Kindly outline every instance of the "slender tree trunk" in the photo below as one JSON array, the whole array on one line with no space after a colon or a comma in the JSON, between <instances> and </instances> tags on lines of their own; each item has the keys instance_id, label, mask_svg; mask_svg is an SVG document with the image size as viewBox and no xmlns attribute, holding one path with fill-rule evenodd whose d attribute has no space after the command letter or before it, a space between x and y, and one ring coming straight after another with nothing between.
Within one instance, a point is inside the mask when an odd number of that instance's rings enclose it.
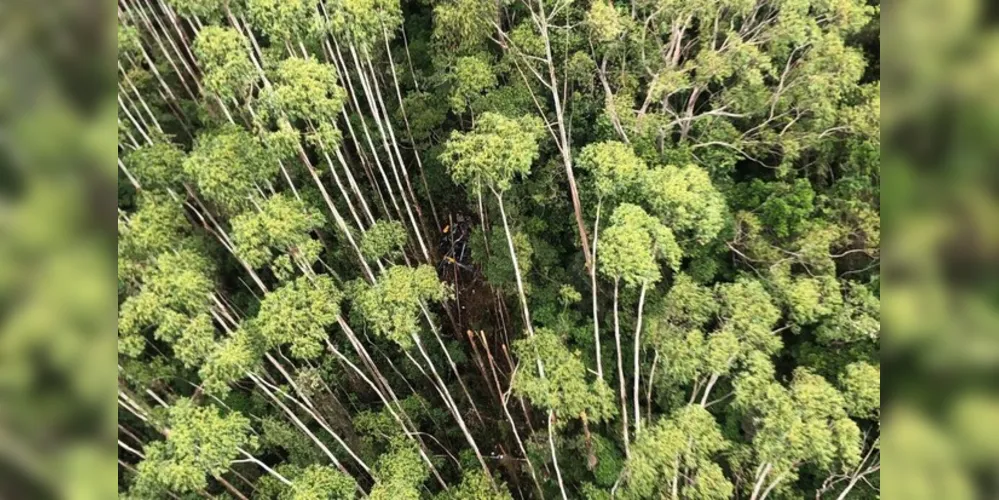
<instances>
[{"instance_id":1,"label":"slender tree trunk","mask_svg":"<svg viewBox=\"0 0 999 500\"><path fill-rule=\"evenodd\" d=\"M558 484L563 500L568 500L560 469L558 465L557 456L554 440L554 413L549 409L548 416L548 433L550 450L553 461L553 466L555 470Z\"/></svg>"},{"instance_id":2,"label":"slender tree trunk","mask_svg":"<svg viewBox=\"0 0 999 500\"><path fill-rule=\"evenodd\" d=\"M637 321L634 343L634 351L633 355L634 361L634 370L633 391L635 427L635 438L637 439L640 433L641 428L640 394L639 390L641 377L640 368L640 363L641 345L640 340L642 327L643 311L648 283L643 283L640 293Z\"/></svg>"},{"instance_id":3,"label":"slender tree trunk","mask_svg":"<svg viewBox=\"0 0 999 500\"><path fill-rule=\"evenodd\" d=\"M628 412L627 409L627 393L624 373L620 330L619 313L619 278L615 278L614 289L614 318L615 336L619 381L619 393L622 411L622 425L623 439L626 457L630 457Z\"/></svg>"},{"instance_id":4,"label":"slender tree trunk","mask_svg":"<svg viewBox=\"0 0 999 500\"><path fill-rule=\"evenodd\" d=\"M445 403L450 405L453 410L456 420L473 450L484 472L495 490L496 486L489 468L486 464L476 442L468 429L466 424L461 416L460 412L443 380L437 372L434 363L426 352L419 337L415 333L412 337L419 351L433 374L436 381L445 398Z\"/></svg>"},{"instance_id":5,"label":"slender tree trunk","mask_svg":"<svg viewBox=\"0 0 999 500\"><path fill-rule=\"evenodd\" d=\"M591 290L592 294L592 316L594 332L595 351L597 374L600 380L604 379L602 360L602 352L600 338L600 329L598 312L597 257L599 227L602 204L602 200L598 201L594 230L593 251L591 262L590 269Z\"/></svg>"},{"instance_id":6,"label":"slender tree trunk","mask_svg":"<svg viewBox=\"0 0 999 500\"><path fill-rule=\"evenodd\" d=\"M497 191L492 190L497 199L508 244L508 249L510 253L515 274L518 291L525 323L525 328L530 336L533 337L534 333L529 311L526 295L524 288L518 261L508 221L502 196Z\"/></svg>"}]
</instances>

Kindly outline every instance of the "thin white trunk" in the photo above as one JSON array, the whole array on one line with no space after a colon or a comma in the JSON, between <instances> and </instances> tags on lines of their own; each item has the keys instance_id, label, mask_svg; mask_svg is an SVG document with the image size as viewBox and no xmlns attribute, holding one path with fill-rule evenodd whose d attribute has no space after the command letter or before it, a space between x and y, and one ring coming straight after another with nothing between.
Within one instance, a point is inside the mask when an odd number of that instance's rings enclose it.
<instances>
[{"instance_id":1,"label":"thin white trunk","mask_svg":"<svg viewBox=\"0 0 999 500\"><path fill-rule=\"evenodd\" d=\"M628 412L627 409L627 392L624 373L619 318L619 278L615 278L614 289L614 323L619 382L619 393L622 411L622 428L625 451L626 458L630 457Z\"/></svg>"},{"instance_id":2,"label":"thin white trunk","mask_svg":"<svg viewBox=\"0 0 999 500\"><path fill-rule=\"evenodd\" d=\"M554 413L549 409L548 416L548 433L550 450L553 461L553 468L555 469L557 480L562 498L566 500L568 499L558 463L556 450L554 442Z\"/></svg>"},{"instance_id":3,"label":"thin white trunk","mask_svg":"<svg viewBox=\"0 0 999 500\"><path fill-rule=\"evenodd\" d=\"M490 469L486 464L483 457L460 412L443 380L437 372L434 363L426 352L419 337L415 333L412 337L419 351L423 357L434 376L445 398L445 403L450 405L453 410L456 420L459 426L473 450L484 472L493 484L495 490L495 484Z\"/></svg>"},{"instance_id":4,"label":"thin white trunk","mask_svg":"<svg viewBox=\"0 0 999 500\"><path fill-rule=\"evenodd\" d=\"M598 201L594 230L593 252L591 261L590 272L592 299L592 311L594 334L595 352L598 379L603 380L602 352L600 338L600 331L598 311L597 260L597 254L599 227L602 204L602 200Z\"/></svg>"},{"instance_id":5,"label":"thin white trunk","mask_svg":"<svg viewBox=\"0 0 999 500\"><path fill-rule=\"evenodd\" d=\"M639 389L641 376L640 371L640 363L641 345L640 341L642 326L643 311L648 284L643 283L640 293L637 321L634 343L634 351L633 356L634 360L633 385L634 412L635 426L635 438L637 439L641 431L640 393Z\"/></svg>"},{"instance_id":6,"label":"thin white trunk","mask_svg":"<svg viewBox=\"0 0 999 500\"><path fill-rule=\"evenodd\" d=\"M516 252L506 214L502 195L493 190L498 202L502 220L514 271L526 329L530 337L533 337L534 333L528 306Z\"/></svg>"}]
</instances>

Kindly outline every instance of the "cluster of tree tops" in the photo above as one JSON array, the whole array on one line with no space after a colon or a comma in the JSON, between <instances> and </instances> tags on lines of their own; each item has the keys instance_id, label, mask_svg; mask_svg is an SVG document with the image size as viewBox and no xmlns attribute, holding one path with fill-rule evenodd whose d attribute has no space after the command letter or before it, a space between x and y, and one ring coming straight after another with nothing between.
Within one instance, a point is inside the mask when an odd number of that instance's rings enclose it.
<instances>
[{"instance_id":1,"label":"cluster of tree tops","mask_svg":"<svg viewBox=\"0 0 999 500\"><path fill-rule=\"evenodd\" d=\"M851 0L118 0L118 431L121 498L590 498L875 498L880 496L880 209L879 5ZM471 272L445 283L437 273L440 231L457 212L473 217Z\"/></svg>"}]
</instances>

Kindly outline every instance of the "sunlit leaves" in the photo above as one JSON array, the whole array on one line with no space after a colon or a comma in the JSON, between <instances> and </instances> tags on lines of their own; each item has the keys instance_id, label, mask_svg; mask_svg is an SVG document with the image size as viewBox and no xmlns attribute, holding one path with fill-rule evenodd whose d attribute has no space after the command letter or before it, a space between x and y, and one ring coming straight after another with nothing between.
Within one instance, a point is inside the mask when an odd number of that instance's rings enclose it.
<instances>
[{"instance_id":1,"label":"sunlit leaves","mask_svg":"<svg viewBox=\"0 0 999 500\"><path fill-rule=\"evenodd\" d=\"M185 362L195 365L205 353L204 345L209 342L212 330L210 321L203 315L207 312L213 287L210 274L211 266L204 257L191 250L181 250L177 253L166 252L157 256L155 266L145 274L141 291L125 300L120 307L118 320L119 338L119 352L131 356L139 356L145 347L141 335L147 328L158 327L153 331L159 339L169 342L179 341L186 343L178 354L183 356Z\"/></svg>"},{"instance_id":2,"label":"sunlit leaves","mask_svg":"<svg viewBox=\"0 0 999 500\"><path fill-rule=\"evenodd\" d=\"M682 252L676 242L672 232L636 205L622 204L614 212L611 217L611 223L602 236L599 256L600 270L604 275L616 279L622 279L628 286L635 286L657 282L661 277L658 260L662 260L676 270L679 266Z\"/></svg>"},{"instance_id":3,"label":"sunlit leaves","mask_svg":"<svg viewBox=\"0 0 999 500\"><path fill-rule=\"evenodd\" d=\"M312 17L317 17L318 13L315 2L308 0L247 0L247 9L251 22L263 33L276 40L285 40L295 43L306 36L311 25L310 21Z\"/></svg>"},{"instance_id":4,"label":"sunlit leaves","mask_svg":"<svg viewBox=\"0 0 999 500\"><path fill-rule=\"evenodd\" d=\"M455 65L454 72L451 76L453 86L449 100L452 110L459 113L463 112L468 105L478 96L497 85L497 80L491 64L482 53L475 56L457 58Z\"/></svg>"},{"instance_id":5,"label":"sunlit leaves","mask_svg":"<svg viewBox=\"0 0 999 500\"><path fill-rule=\"evenodd\" d=\"M174 8L180 16L206 18L206 20L211 20L222 15L229 0L167 0L167 4Z\"/></svg>"},{"instance_id":6,"label":"sunlit leaves","mask_svg":"<svg viewBox=\"0 0 999 500\"><path fill-rule=\"evenodd\" d=\"M199 370L199 374L202 380L202 387L210 394L222 396L228 393L230 384L246 376L247 372L253 369L260 356L260 352L255 346L250 334L245 328L241 328L230 337L219 343L214 351L206 357L206 361Z\"/></svg>"},{"instance_id":7,"label":"sunlit leaves","mask_svg":"<svg viewBox=\"0 0 999 500\"><path fill-rule=\"evenodd\" d=\"M536 370L524 369L518 372L513 387L516 392L525 396L537 406L552 410L565 419L575 418L585 412L589 420L597 422L611 418L616 412L611 389L603 380L598 379L592 382L588 381L588 372L579 353L570 351L555 332L544 328L539 328L532 337L517 341L514 346L516 352L524 363L530 363L537 358L545 368L545 376L541 377Z\"/></svg>"},{"instance_id":8,"label":"sunlit leaves","mask_svg":"<svg viewBox=\"0 0 999 500\"><path fill-rule=\"evenodd\" d=\"M386 257L391 258L401 254L406 243L407 235L405 228L399 221L378 221L367 230L362 238L360 248L363 255L368 259L374 260Z\"/></svg>"},{"instance_id":9,"label":"sunlit leaves","mask_svg":"<svg viewBox=\"0 0 999 500\"><path fill-rule=\"evenodd\" d=\"M650 498L659 493L666 496L675 481L682 498L726 499L732 496L734 488L725 477L720 465L716 462L718 454L732 446L723 436L713 416L700 406L685 406L667 419L661 420L642 433L633 446L631 456L626 463L624 493L629 498Z\"/></svg>"},{"instance_id":10,"label":"sunlit leaves","mask_svg":"<svg viewBox=\"0 0 999 500\"><path fill-rule=\"evenodd\" d=\"M626 26L625 20L625 16L618 12L612 2L594 1L591 5L590 9L587 15L587 23L595 40L598 42L605 43L613 41L619 37L624 31Z\"/></svg>"},{"instance_id":11,"label":"sunlit leaves","mask_svg":"<svg viewBox=\"0 0 999 500\"><path fill-rule=\"evenodd\" d=\"M865 286L848 281L845 285L843 304L836 309L831 316L820 324L817 330L817 335L820 341L830 343L836 342L879 341L881 328L880 299L876 296Z\"/></svg>"},{"instance_id":12,"label":"sunlit leaves","mask_svg":"<svg viewBox=\"0 0 999 500\"><path fill-rule=\"evenodd\" d=\"M275 176L278 170L277 164L269 159L261 143L246 131L234 125L227 125L217 130L203 133L196 141L194 149L183 163L183 172L195 181L201 193L228 212L237 213L249 207L251 197L257 196L257 190Z\"/></svg>"},{"instance_id":13,"label":"sunlit leaves","mask_svg":"<svg viewBox=\"0 0 999 500\"><path fill-rule=\"evenodd\" d=\"M273 78L273 91L267 95L267 101L275 110L285 113L292 120L309 119L319 122L324 122L335 118L342 107L347 93L337 85L338 79L336 69L330 64L321 63L312 58L289 57L279 63Z\"/></svg>"},{"instance_id":14,"label":"sunlit leaves","mask_svg":"<svg viewBox=\"0 0 999 500\"><path fill-rule=\"evenodd\" d=\"M443 300L447 294L447 288L439 279L434 269L428 266L413 268L402 266L395 266L386 270L374 285L360 285L353 302L368 326L375 334L386 337L405 348L411 347L413 343L412 336L418 334L421 303Z\"/></svg>"},{"instance_id":15,"label":"sunlit leaves","mask_svg":"<svg viewBox=\"0 0 999 500\"><path fill-rule=\"evenodd\" d=\"M299 201L280 194L270 197L260 205L260 212L249 211L235 217L232 222L236 254L244 259L251 266L257 268L272 264L278 255L287 254L302 266L309 267L315 262L321 249L321 243L311 237L310 233L322 225L324 220L319 212ZM289 276L293 269L280 269L281 276Z\"/></svg>"},{"instance_id":16,"label":"sunlit leaves","mask_svg":"<svg viewBox=\"0 0 999 500\"><path fill-rule=\"evenodd\" d=\"M333 0L326 3L326 8L330 18L331 28L336 35L342 36L355 43L363 49L369 50L380 44L384 33L391 37L402 20L402 14L399 0Z\"/></svg>"},{"instance_id":17,"label":"sunlit leaves","mask_svg":"<svg viewBox=\"0 0 999 500\"><path fill-rule=\"evenodd\" d=\"M190 231L190 225L185 217L180 202L162 194L146 192L139 199L139 210L135 212L119 237L119 254L127 258L143 260L179 246L183 237ZM119 267L119 275L123 271Z\"/></svg>"},{"instance_id":18,"label":"sunlit leaves","mask_svg":"<svg viewBox=\"0 0 999 500\"><path fill-rule=\"evenodd\" d=\"M244 96L256 79L257 75L250 58L246 39L233 28L224 28L217 26L209 26L200 31L194 43L194 52L205 73L203 82L207 90L223 98L235 98Z\"/></svg>"},{"instance_id":19,"label":"sunlit leaves","mask_svg":"<svg viewBox=\"0 0 999 500\"><path fill-rule=\"evenodd\" d=\"M758 464L768 464L781 473L789 473L802 463L811 463L827 471L854 466L859 461L862 442L859 429L846 413L847 403L842 394L824 379L801 368L796 370L790 387L786 388L773 380L772 364L758 356L750 359L749 370L735 381L736 403L754 414L753 452Z\"/></svg>"},{"instance_id":20,"label":"sunlit leaves","mask_svg":"<svg viewBox=\"0 0 999 500\"><path fill-rule=\"evenodd\" d=\"M876 366L863 362L855 362L847 366L840 377L840 382L847 405L847 410L850 415L862 418L874 418L880 414L881 396L881 373L880 366Z\"/></svg>"},{"instance_id":21,"label":"sunlit leaves","mask_svg":"<svg viewBox=\"0 0 999 500\"><path fill-rule=\"evenodd\" d=\"M586 146L579 155L578 164L580 168L590 171L593 178L597 194L601 198L616 196L632 201L638 201L631 198L640 196L643 182L647 173L648 168L644 161L636 155L630 146L620 142L611 141L591 144ZM603 2L595 2L595 6Z\"/></svg>"},{"instance_id":22,"label":"sunlit leaves","mask_svg":"<svg viewBox=\"0 0 999 500\"><path fill-rule=\"evenodd\" d=\"M504 486L498 491L494 490L489 478L480 470L468 470L463 474L461 482L456 488L435 497L435 500L462 500L472 498L479 500L511 500L514 499Z\"/></svg>"},{"instance_id":23,"label":"sunlit leaves","mask_svg":"<svg viewBox=\"0 0 999 500\"><path fill-rule=\"evenodd\" d=\"M743 278L731 284L724 284L719 287L719 296L723 321L723 328L732 331L743 343L767 353L774 353L782 347L782 342L778 334L771 331L781 316L780 310L774 305L770 296L759 281Z\"/></svg>"},{"instance_id":24,"label":"sunlit leaves","mask_svg":"<svg viewBox=\"0 0 999 500\"><path fill-rule=\"evenodd\" d=\"M304 469L298 477L296 477L291 488L291 494L287 496L288 500L307 500L331 498L336 499L348 499L354 497L356 484L353 478L332 467L313 464Z\"/></svg>"},{"instance_id":25,"label":"sunlit leaves","mask_svg":"<svg viewBox=\"0 0 999 500\"><path fill-rule=\"evenodd\" d=\"M440 160L448 167L452 177L458 183L463 184L474 190L487 187L500 193L510 188L513 178L518 175L524 176L530 171L531 165L538 155L538 142L543 131L540 120L530 116L514 119L491 113L483 113L477 120L473 131L467 133L455 132L446 144Z\"/></svg>"},{"instance_id":26,"label":"sunlit leaves","mask_svg":"<svg viewBox=\"0 0 999 500\"><path fill-rule=\"evenodd\" d=\"M191 399L178 399L169 409L167 421L167 435L165 440L153 443L146 447L146 458L139 464L136 489L140 491L155 491L156 486L163 486L179 493L192 492L204 489L207 485L206 475L218 476L227 470L231 461L239 456L241 447L251 448L255 445L256 439L250 435L250 421L238 413L230 413L224 416L214 407L197 406Z\"/></svg>"},{"instance_id":27,"label":"sunlit leaves","mask_svg":"<svg viewBox=\"0 0 999 500\"><path fill-rule=\"evenodd\" d=\"M269 346L289 345L293 356L304 359L312 359L318 357L324 350L324 340L327 336L326 328L335 323L340 312L340 305L343 295L329 276L322 275L314 278L300 277L267 294L261 302L257 317L253 321L253 326L266 341Z\"/></svg>"},{"instance_id":28,"label":"sunlit leaves","mask_svg":"<svg viewBox=\"0 0 999 500\"><path fill-rule=\"evenodd\" d=\"M126 159L126 161L144 189L175 188L181 183L183 173L181 167L184 160L184 152L173 144L166 142L158 142L151 145L142 147L130 153Z\"/></svg>"},{"instance_id":29,"label":"sunlit leaves","mask_svg":"<svg viewBox=\"0 0 999 500\"><path fill-rule=\"evenodd\" d=\"M692 165L680 168L669 166L654 169L648 172L644 184L646 200L652 214L662 218L663 222L679 234L692 236L700 244L707 244L719 233L725 222L726 211L724 198L713 185L706 170Z\"/></svg>"},{"instance_id":30,"label":"sunlit leaves","mask_svg":"<svg viewBox=\"0 0 999 500\"><path fill-rule=\"evenodd\" d=\"M420 458L418 450L413 442L400 438L396 438L391 441L390 451L380 456L374 470L379 478L370 492L371 500L418 500L420 496L420 486L429 474Z\"/></svg>"},{"instance_id":31,"label":"sunlit leaves","mask_svg":"<svg viewBox=\"0 0 999 500\"><path fill-rule=\"evenodd\" d=\"M463 48L466 53L471 49L477 49L485 42L494 30L493 26L496 16L497 4L475 0L447 0L436 5L434 9L434 23L433 38L450 48Z\"/></svg>"}]
</instances>

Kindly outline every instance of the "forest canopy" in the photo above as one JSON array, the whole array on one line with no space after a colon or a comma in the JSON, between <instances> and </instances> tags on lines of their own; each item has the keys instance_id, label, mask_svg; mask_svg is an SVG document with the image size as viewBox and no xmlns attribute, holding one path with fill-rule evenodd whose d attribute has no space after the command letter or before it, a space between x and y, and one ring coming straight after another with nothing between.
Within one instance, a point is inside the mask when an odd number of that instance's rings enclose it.
<instances>
[{"instance_id":1,"label":"forest canopy","mask_svg":"<svg viewBox=\"0 0 999 500\"><path fill-rule=\"evenodd\" d=\"M880 3L871 0L118 0L118 486L120 498L404 499L623 498L880 498Z\"/></svg>"}]
</instances>

